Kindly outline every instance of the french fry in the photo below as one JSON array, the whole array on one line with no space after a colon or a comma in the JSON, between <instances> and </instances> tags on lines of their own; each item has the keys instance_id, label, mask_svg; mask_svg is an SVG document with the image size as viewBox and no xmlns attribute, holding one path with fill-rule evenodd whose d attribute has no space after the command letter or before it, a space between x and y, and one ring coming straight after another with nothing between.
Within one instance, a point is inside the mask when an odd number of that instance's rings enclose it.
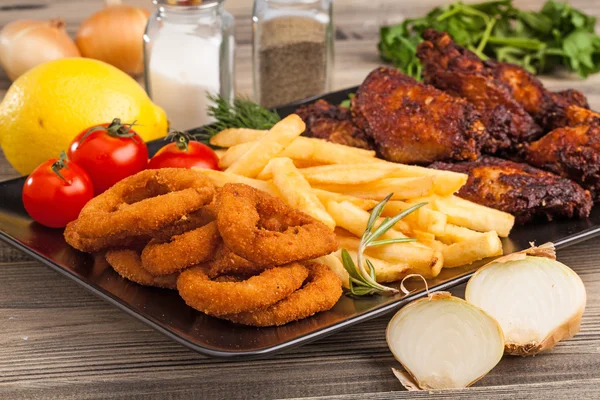
<instances>
[{"instance_id":1,"label":"french fry","mask_svg":"<svg viewBox=\"0 0 600 400\"><path fill-rule=\"evenodd\" d=\"M412 270L427 277L433 277L440 273L443 262L443 257L441 253L419 243L411 242L413 243L396 243L383 246L373 247L367 249L366 254L383 260L393 264L404 263L408 264ZM331 201L327 203L327 210L335 221L337 226L343 228L357 237L361 237L366 227L369 217L369 213L348 202L343 202L339 203ZM382 235L381 239L398 238L406 236L392 228ZM358 247L359 239L357 238L337 237L341 248L343 244L350 245L354 239L354 246Z\"/></svg>"},{"instance_id":2,"label":"french fry","mask_svg":"<svg viewBox=\"0 0 600 400\"><path fill-rule=\"evenodd\" d=\"M228 183L242 183L266 192L276 197L280 197L279 191L272 181L263 181L245 177L240 175L231 174L226 172L200 168L193 168L207 176L213 183L216 187L222 187Z\"/></svg>"},{"instance_id":3,"label":"french fry","mask_svg":"<svg viewBox=\"0 0 600 400\"><path fill-rule=\"evenodd\" d=\"M335 253L333 253L318 258L313 261L323 264L328 266L340 279L344 288L349 289L349 275L343 266L342 259L337 257Z\"/></svg>"},{"instance_id":4,"label":"french fry","mask_svg":"<svg viewBox=\"0 0 600 400\"><path fill-rule=\"evenodd\" d=\"M252 178L257 176L263 169L268 164L269 160L277 155L305 130L305 124L299 116L295 114L291 114L273 126L266 135L254 143L252 147L229 167L227 168L227 172Z\"/></svg>"},{"instance_id":5,"label":"french fry","mask_svg":"<svg viewBox=\"0 0 600 400\"><path fill-rule=\"evenodd\" d=\"M448 222L457 225L462 226L480 232L496 231L500 237L507 237L509 234L514 224L514 217L510 214L474 203L455 196L449 196L447 197L436 197L434 200L434 208L443 213L446 214Z\"/></svg>"},{"instance_id":6,"label":"french fry","mask_svg":"<svg viewBox=\"0 0 600 400\"><path fill-rule=\"evenodd\" d=\"M391 170L387 168L380 168L380 164L376 163L363 163L359 164L340 164L326 165L299 170L311 184L315 183L322 184L338 184L353 185L377 181L390 175Z\"/></svg>"},{"instance_id":7,"label":"french fry","mask_svg":"<svg viewBox=\"0 0 600 400\"><path fill-rule=\"evenodd\" d=\"M448 246L442 251L444 258L444 267L449 268L457 267L467 265L479 260L489 257L503 255L502 244L498 235L495 231L491 231L482 234L471 239L455 243Z\"/></svg>"},{"instance_id":8,"label":"french fry","mask_svg":"<svg viewBox=\"0 0 600 400\"><path fill-rule=\"evenodd\" d=\"M334 201L338 202L347 201L364 210L370 210L375 207L378 203L378 201L351 196L341 194L313 188L313 191L322 203L322 204L326 204L330 201Z\"/></svg>"},{"instance_id":9,"label":"french fry","mask_svg":"<svg viewBox=\"0 0 600 400\"><path fill-rule=\"evenodd\" d=\"M268 132L268 130L259 130L244 128L229 128L222 131L211 137L209 141L211 145L225 148L229 148L241 144L256 141L265 136Z\"/></svg>"},{"instance_id":10,"label":"french fry","mask_svg":"<svg viewBox=\"0 0 600 400\"><path fill-rule=\"evenodd\" d=\"M327 212L325 208L313 191L309 184L296 168L290 158L274 158L269 161L270 166L273 171L273 183L279 190L281 196L289 205L306 213L319 220L329 227L333 230L335 227L335 221Z\"/></svg>"},{"instance_id":11,"label":"french fry","mask_svg":"<svg viewBox=\"0 0 600 400\"><path fill-rule=\"evenodd\" d=\"M224 170L231 166L233 163L239 159L245 154L254 146L255 142L246 142L248 143L243 143L233 146L226 150L224 154L220 157L219 164L219 168Z\"/></svg>"},{"instance_id":12,"label":"french fry","mask_svg":"<svg viewBox=\"0 0 600 400\"><path fill-rule=\"evenodd\" d=\"M421 177L399 178L387 178L374 182L357 185L315 184L314 187L324 190L367 199L382 200L387 197L390 193L393 193L392 199L399 200L425 196L431 193L433 188L433 177L429 176Z\"/></svg>"},{"instance_id":13,"label":"french fry","mask_svg":"<svg viewBox=\"0 0 600 400\"><path fill-rule=\"evenodd\" d=\"M447 224L445 231L443 235L438 236L438 239L442 242L446 244L450 244L474 239L484 234L479 232L463 227L451 224Z\"/></svg>"},{"instance_id":14,"label":"french fry","mask_svg":"<svg viewBox=\"0 0 600 400\"><path fill-rule=\"evenodd\" d=\"M447 219L446 215L438 211L432 209L427 205L416 210L402 219L416 226L420 230L436 235L443 235L445 232L445 228L447 223ZM414 205L406 202L395 200L391 200L386 204L382 213L382 216L387 217L392 217L399 214Z\"/></svg>"},{"instance_id":15,"label":"french fry","mask_svg":"<svg viewBox=\"0 0 600 400\"><path fill-rule=\"evenodd\" d=\"M223 157L226 152L226 150L220 149L216 149L218 150L214 150L217 155L219 159L219 160Z\"/></svg>"},{"instance_id":16,"label":"french fry","mask_svg":"<svg viewBox=\"0 0 600 400\"><path fill-rule=\"evenodd\" d=\"M376 281L380 283L393 282L400 280L406 276L409 269L408 263L390 263L374 257L368 257L369 261L372 263L375 270ZM357 252L354 250L348 250L347 248L348 253L356 265L357 259ZM334 253L337 258L342 262L341 250L339 250Z\"/></svg>"},{"instance_id":17,"label":"french fry","mask_svg":"<svg viewBox=\"0 0 600 400\"><path fill-rule=\"evenodd\" d=\"M423 167L389 162L384 160L376 159L376 160L382 167L384 165L392 171L389 177L408 177L429 176L434 177L434 189L435 193L444 196L451 195L460 189L466 182L468 178L468 175L451 171L446 171Z\"/></svg>"}]
</instances>

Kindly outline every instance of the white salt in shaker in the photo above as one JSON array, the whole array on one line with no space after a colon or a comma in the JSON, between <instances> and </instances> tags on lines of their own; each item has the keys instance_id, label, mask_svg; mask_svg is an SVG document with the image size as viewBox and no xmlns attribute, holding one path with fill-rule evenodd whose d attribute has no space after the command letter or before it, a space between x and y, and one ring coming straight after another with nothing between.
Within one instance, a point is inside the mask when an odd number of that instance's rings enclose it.
<instances>
[{"instance_id":1,"label":"white salt in shaker","mask_svg":"<svg viewBox=\"0 0 600 400\"><path fill-rule=\"evenodd\" d=\"M207 108L210 104L206 93L219 94L229 102L234 98L234 17L224 9L224 0L153 0L157 8L150 18L144 37L145 80L146 89L152 100L166 111L171 127L178 130L187 130L213 122L207 113Z\"/></svg>"}]
</instances>

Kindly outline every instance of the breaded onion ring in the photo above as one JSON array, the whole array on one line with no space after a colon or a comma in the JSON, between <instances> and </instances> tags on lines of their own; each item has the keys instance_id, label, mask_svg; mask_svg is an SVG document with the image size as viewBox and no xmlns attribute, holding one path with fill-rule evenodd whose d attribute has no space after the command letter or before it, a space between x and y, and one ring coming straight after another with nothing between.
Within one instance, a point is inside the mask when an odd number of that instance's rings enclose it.
<instances>
[{"instance_id":1,"label":"breaded onion ring","mask_svg":"<svg viewBox=\"0 0 600 400\"><path fill-rule=\"evenodd\" d=\"M259 275L251 277L241 282L221 282L210 279L203 268L197 267L186 270L181 273L177 281L177 286L180 295L190 307L213 316L219 316L257 310L271 305L288 296L301 286L308 275L308 270L299 263L292 263L287 265L276 267L266 270Z\"/></svg>"},{"instance_id":2,"label":"breaded onion ring","mask_svg":"<svg viewBox=\"0 0 600 400\"><path fill-rule=\"evenodd\" d=\"M281 200L244 184L227 184L221 190L217 199L218 208L217 213L217 224L225 245L236 254L259 265L280 265L292 262L313 259L337 250L337 242L335 234L325 225L312 217L290 207ZM270 230L267 226L277 226L279 230Z\"/></svg>"},{"instance_id":3,"label":"breaded onion ring","mask_svg":"<svg viewBox=\"0 0 600 400\"><path fill-rule=\"evenodd\" d=\"M188 267L193 266L210 259L213 255L220 242L220 238L216 222L214 221L203 226L172 237L169 242L162 242L155 239L146 245L141 254L141 260L143 268L153 275L158 276L171 274L182 270Z\"/></svg>"},{"instance_id":4,"label":"breaded onion ring","mask_svg":"<svg viewBox=\"0 0 600 400\"><path fill-rule=\"evenodd\" d=\"M208 276L212 278L225 274L230 275L242 275L249 276L261 273L267 268L247 260L235 254L221 242L221 243L218 247L212 260L205 263L203 265Z\"/></svg>"},{"instance_id":5,"label":"breaded onion ring","mask_svg":"<svg viewBox=\"0 0 600 400\"><path fill-rule=\"evenodd\" d=\"M308 278L303 287L293 293L289 296L268 308L256 311L224 316L220 317L239 324L262 327L269 326L279 326L293 321L310 317L316 313L329 310L337 303L342 294L342 285L340 280L330 268L322 264L311 263L306 265L309 271Z\"/></svg>"},{"instance_id":6,"label":"breaded onion ring","mask_svg":"<svg viewBox=\"0 0 600 400\"><path fill-rule=\"evenodd\" d=\"M77 220L67 225L65 232L65 240L72 246L83 251L97 251L107 247L120 246L124 239L134 236L149 236L179 220L184 216L196 211L213 200L215 189L210 180L200 172L188 169L168 168L157 170L146 170L122 180L100 195L88 202L81 212Z\"/></svg>"},{"instance_id":7,"label":"breaded onion ring","mask_svg":"<svg viewBox=\"0 0 600 400\"><path fill-rule=\"evenodd\" d=\"M118 250L111 250L106 253L106 260L120 276L124 278L144 286L151 286L172 289L176 289L178 274L174 274L156 277L147 272L142 266L139 251L128 249L120 249Z\"/></svg>"}]
</instances>

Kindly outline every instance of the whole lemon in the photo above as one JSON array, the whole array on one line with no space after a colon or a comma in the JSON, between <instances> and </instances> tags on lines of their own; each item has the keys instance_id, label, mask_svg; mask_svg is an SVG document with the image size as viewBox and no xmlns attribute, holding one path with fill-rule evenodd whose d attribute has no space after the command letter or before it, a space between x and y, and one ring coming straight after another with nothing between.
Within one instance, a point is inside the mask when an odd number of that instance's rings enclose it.
<instances>
[{"instance_id":1,"label":"whole lemon","mask_svg":"<svg viewBox=\"0 0 600 400\"><path fill-rule=\"evenodd\" d=\"M30 70L16 80L9 89L0 106L0 144L7 159L16 170L23 174L28 174L38 165L50 158L57 157L62 150L66 151L71 141L77 134L91 126L111 121L116 117L125 122L137 121L134 129L146 141L162 137L167 134L168 124L165 112L151 101L141 86L127 74L110 65L100 61L83 58L66 58L45 63Z\"/></svg>"}]
</instances>

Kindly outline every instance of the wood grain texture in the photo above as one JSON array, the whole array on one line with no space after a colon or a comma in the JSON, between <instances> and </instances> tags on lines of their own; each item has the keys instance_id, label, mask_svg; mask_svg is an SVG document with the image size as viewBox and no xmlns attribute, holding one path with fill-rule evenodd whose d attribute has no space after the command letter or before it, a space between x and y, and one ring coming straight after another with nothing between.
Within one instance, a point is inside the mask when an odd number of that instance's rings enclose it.
<instances>
[{"instance_id":1,"label":"wood grain texture","mask_svg":"<svg viewBox=\"0 0 600 400\"><path fill-rule=\"evenodd\" d=\"M582 322L582 332L571 340L561 343L551 352L527 359L507 357L485 378L468 390L418 393L405 392L389 370L397 365L385 343L385 329L389 316L366 322L354 328L267 360L232 362L208 359L173 342L85 291L77 285L0 242L0 399L177 399L181 398L208 399L340 398L353 399L415 398L468 399L564 398L593 399L600 398L600 264L600 238L559 251L559 259L581 274L588 291L588 306ZM335 88L357 85L378 63L376 45L379 25L422 14L443 1L345 0L336 3L335 22L337 26ZM1 0L0 5L0 26L20 18L46 19L59 16L65 18L70 33L74 33L79 22L103 5L101 0ZM227 7L237 18L237 70L238 92L249 93L251 86L250 18L251 0L227 0ZM582 90L587 94L593 107L600 108L600 75L585 81L552 77L543 79L553 89L572 87ZM600 18L600 3L595 0L572 0L573 4ZM18 176L2 158L0 162L0 179ZM538 8L544 1L515 1L524 8ZM0 74L0 98L11 83ZM127 3L151 7L148 0L132 0ZM456 288L455 295L462 295L463 288Z\"/></svg>"}]
</instances>

